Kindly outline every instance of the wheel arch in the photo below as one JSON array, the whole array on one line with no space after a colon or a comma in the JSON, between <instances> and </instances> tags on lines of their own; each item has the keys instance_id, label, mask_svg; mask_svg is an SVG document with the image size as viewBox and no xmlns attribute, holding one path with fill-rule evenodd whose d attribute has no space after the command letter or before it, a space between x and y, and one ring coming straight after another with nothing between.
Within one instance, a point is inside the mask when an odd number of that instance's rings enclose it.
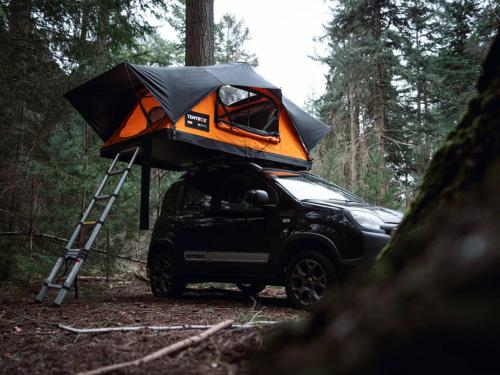
<instances>
[{"instance_id":1,"label":"wheel arch","mask_svg":"<svg viewBox=\"0 0 500 375\"><path fill-rule=\"evenodd\" d=\"M282 268L285 272L286 263L296 254L302 250L316 250L318 251L327 257L332 261L336 271L339 276L341 275L341 259L337 248L331 239L318 233L295 233L287 238L283 244L281 250Z\"/></svg>"},{"instance_id":2,"label":"wheel arch","mask_svg":"<svg viewBox=\"0 0 500 375\"><path fill-rule=\"evenodd\" d=\"M147 265L149 269L152 261L154 259L155 255L161 252L169 252L176 258L177 258L175 250L175 246L171 240L162 238L158 238L151 241L148 252L147 259Z\"/></svg>"}]
</instances>

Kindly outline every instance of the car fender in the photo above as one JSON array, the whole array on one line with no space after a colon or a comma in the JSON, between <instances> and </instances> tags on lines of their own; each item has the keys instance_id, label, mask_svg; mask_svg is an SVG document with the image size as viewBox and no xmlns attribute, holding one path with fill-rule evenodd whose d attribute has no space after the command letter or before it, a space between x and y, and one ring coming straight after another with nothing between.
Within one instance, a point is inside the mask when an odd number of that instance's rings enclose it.
<instances>
[{"instance_id":1,"label":"car fender","mask_svg":"<svg viewBox=\"0 0 500 375\"><path fill-rule=\"evenodd\" d=\"M295 232L287 237L284 241L281 247L279 259L281 259L285 266L285 260L289 251L293 251L294 247L294 244L304 241L321 244L321 249L326 250L327 254L333 261L336 268L341 267L341 258L338 250L332 240L327 237L323 235L318 233L300 232Z\"/></svg>"},{"instance_id":2,"label":"car fender","mask_svg":"<svg viewBox=\"0 0 500 375\"><path fill-rule=\"evenodd\" d=\"M162 251L166 251L171 252L176 260L178 257L178 253L174 244L170 239L166 238L156 238L151 240L148 253L147 260L148 268L155 254Z\"/></svg>"}]
</instances>

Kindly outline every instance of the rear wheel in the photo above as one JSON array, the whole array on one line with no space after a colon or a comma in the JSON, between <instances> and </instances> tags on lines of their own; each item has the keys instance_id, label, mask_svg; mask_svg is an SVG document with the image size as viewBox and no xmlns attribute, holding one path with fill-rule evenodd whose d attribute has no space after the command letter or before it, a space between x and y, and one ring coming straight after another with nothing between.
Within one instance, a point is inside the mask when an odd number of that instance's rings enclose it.
<instances>
[{"instance_id":1,"label":"rear wheel","mask_svg":"<svg viewBox=\"0 0 500 375\"><path fill-rule=\"evenodd\" d=\"M334 285L339 281L332 261L318 251L308 250L299 253L292 257L287 264L285 279L286 294L295 307L306 309L310 309L320 301L324 296L328 288Z\"/></svg>"},{"instance_id":2,"label":"rear wheel","mask_svg":"<svg viewBox=\"0 0 500 375\"><path fill-rule=\"evenodd\" d=\"M244 283L236 283L237 287L244 293L248 295L255 295L263 291L266 287L267 286L262 284Z\"/></svg>"},{"instance_id":3,"label":"rear wheel","mask_svg":"<svg viewBox=\"0 0 500 375\"><path fill-rule=\"evenodd\" d=\"M151 263L150 274L150 284L153 295L160 297L180 297L185 289L186 283L179 273L172 258L168 253L160 252L153 259Z\"/></svg>"}]
</instances>

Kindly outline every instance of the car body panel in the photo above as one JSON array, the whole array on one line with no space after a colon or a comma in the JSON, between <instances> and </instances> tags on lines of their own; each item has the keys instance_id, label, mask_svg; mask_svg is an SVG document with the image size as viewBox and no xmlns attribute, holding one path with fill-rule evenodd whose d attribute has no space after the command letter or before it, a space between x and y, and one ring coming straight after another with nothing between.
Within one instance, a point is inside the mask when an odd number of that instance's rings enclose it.
<instances>
[{"instance_id":1,"label":"car body panel","mask_svg":"<svg viewBox=\"0 0 500 375\"><path fill-rule=\"evenodd\" d=\"M277 181L276 175L254 165L228 165L187 173L167 191L160 215L153 231L148 262L152 259L151 253L158 251L173 251L187 282L210 281L260 283L282 285L287 260L295 251L320 249L331 259L340 275L344 275L350 267L361 263L372 262L388 241L392 230L396 227L401 217L400 213L380 207L372 206L361 200L354 202L345 202L315 199L299 200ZM367 230L359 225L348 212L353 208L370 211L383 219L384 225L378 230ZM260 189L268 192L270 199L268 204L253 206L241 194L252 189ZM193 203L192 207L186 207L186 202ZM307 172L289 172L302 175Z\"/></svg>"}]
</instances>

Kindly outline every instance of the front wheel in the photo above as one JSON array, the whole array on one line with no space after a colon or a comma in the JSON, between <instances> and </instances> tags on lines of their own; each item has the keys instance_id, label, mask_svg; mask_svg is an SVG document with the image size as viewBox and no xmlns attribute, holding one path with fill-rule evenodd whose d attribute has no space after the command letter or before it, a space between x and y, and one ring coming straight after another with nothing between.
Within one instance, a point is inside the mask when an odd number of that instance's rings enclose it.
<instances>
[{"instance_id":1,"label":"front wheel","mask_svg":"<svg viewBox=\"0 0 500 375\"><path fill-rule=\"evenodd\" d=\"M337 284L338 280L334 265L332 261L318 251L310 250L303 251L293 256L287 264L285 278L285 285L287 296L296 308L310 309L322 299L330 286Z\"/></svg>"},{"instance_id":2,"label":"front wheel","mask_svg":"<svg viewBox=\"0 0 500 375\"><path fill-rule=\"evenodd\" d=\"M244 283L236 283L236 285L239 289L239 290L248 295L255 295L263 291L266 287L267 286L262 284Z\"/></svg>"},{"instance_id":3,"label":"front wheel","mask_svg":"<svg viewBox=\"0 0 500 375\"><path fill-rule=\"evenodd\" d=\"M180 276L172 258L168 253L160 252L153 259L151 263L150 274L150 285L153 295L157 297L180 297L185 289L186 284L181 275Z\"/></svg>"}]
</instances>

